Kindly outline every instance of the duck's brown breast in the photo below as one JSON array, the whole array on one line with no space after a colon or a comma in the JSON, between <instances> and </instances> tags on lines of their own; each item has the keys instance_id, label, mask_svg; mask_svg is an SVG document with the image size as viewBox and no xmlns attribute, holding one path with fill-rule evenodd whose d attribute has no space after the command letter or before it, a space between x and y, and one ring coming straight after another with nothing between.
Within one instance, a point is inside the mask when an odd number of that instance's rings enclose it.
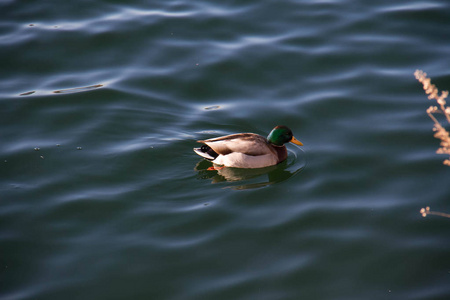
<instances>
[{"instance_id":1,"label":"duck's brown breast","mask_svg":"<svg viewBox=\"0 0 450 300\"><path fill-rule=\"evenodd\" d=\"M273 145L272 147L275 151L277 155L278 159L278 163L279 163L287 159L287 150L285 146L275 146Z\"/></svg>"}]
</instances>

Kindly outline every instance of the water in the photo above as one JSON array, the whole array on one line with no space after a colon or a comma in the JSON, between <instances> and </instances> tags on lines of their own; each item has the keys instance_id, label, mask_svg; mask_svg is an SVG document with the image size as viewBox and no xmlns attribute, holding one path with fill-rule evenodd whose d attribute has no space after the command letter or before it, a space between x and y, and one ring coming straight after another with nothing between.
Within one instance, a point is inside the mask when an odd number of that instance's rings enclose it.
<instances>
[{"instance_id":1,"label":"water","mask_svg":"<svg viewBox=\"0 0 450 300\"><path fill-rule=\"evenodd\" d=\"M448 1L173 1L79 1L75 4L58 1L4 1L0 3L0 138L0 299L448 299L450 295L449 235L450 219L437 216L422 217L419 212L422 207L449 213L449 168L441 164L445 156L435 154L440 142L433 137L432 123L424 111L430 104L413 74L416 68L425 70L440 89L450 89L450 11ZM206 171L210 165L192 152L196 140L238 132L254 132L265 135L277 124L287 124L305 147L290 146L288 162L256 174L248 170Z\"/></svg>"}]
</instances>

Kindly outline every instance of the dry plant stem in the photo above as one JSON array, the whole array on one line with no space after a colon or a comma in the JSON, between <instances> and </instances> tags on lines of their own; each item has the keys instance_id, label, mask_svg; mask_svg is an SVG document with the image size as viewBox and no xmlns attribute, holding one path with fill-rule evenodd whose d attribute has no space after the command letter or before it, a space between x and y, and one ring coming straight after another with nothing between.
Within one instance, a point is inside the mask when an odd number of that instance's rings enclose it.
<instances>
[{"instance_id":1,"label":"dry plant stem","mask_svg":"<svg viewBox=\"0 0 450 300\"><path fill-rule=\"evenodd\" d=\"M420 212L424 218L425 217L428 215L436 215L448 218L450 218L450 214L439 212L431 211L430 208L431 207L421 208Z\"/></svg>"},{"instance_id":2,"label":"dry plant stem","mask_svg":"<svg viewBox=\"0 0 450 300\"><path fill-rule=\"evenodd\" d=\"M439 96L439 91L435 85L431 83L431 79L427 77L426 73L420 70L416 70L414 74L417 80L423 84L423 87L430 100L435 99L439 105L440 109L436 106L431 106L427 109L427 113L434 123L434 130L435 132L434 137L441 140L440 148L438 148L437 153L442 154L446 154L450 155L450 137L449 133L439 122L433 114L436 113L443 113L449 124L450 124L450 107L446 107L446 99L448 96L448 91L442 91ZM450 159L444 160L444 164L450 166Z\"/></svg>"}]
</instances>

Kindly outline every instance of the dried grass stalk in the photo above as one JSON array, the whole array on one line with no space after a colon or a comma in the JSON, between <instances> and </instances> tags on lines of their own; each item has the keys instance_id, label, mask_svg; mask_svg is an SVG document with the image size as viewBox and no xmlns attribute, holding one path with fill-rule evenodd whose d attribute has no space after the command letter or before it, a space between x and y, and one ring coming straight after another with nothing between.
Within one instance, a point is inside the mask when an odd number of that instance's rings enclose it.
<instances>
[{"instance_id":1,"label":"dried grass stalk","mask_svg":"<svg viewBox=\"0 0 450 300\"><path fill-rule=\"evenodd\" d=\"M448 218L450 218L450 214L435 211L431 211L430 209L431 208L427 206L426 208L422 208L420 211L421 215L424 217L426 217L428 215L436 215Z\"/></svg>"},{"instance_id":2,"label":"dried grass stalk","mask_svg":"<svg viewBox=\"0 0 450 300\"><path fill-rule=\"evenodd\" d=\"M421 70L416 70L414 74L417 80L422 83L426 94L428 94L428 99L435 99L439 106L431 106L427 109L427 113L434 123L433 131L435 132L434 137L441 140L440 146L436 152L439 154L446 154L450 156L450 138L449 133L440 123L435 116L436 113L442 113L450 125L450 107L446 106L446 99L448 96L448 91L442 91L440 95L438 89L435 85L431 83L431 79L427 77L427 73L426 73ZM450 166L450 159L446 159L443 163L446 165Z\"/></svg>"}]
</instances>

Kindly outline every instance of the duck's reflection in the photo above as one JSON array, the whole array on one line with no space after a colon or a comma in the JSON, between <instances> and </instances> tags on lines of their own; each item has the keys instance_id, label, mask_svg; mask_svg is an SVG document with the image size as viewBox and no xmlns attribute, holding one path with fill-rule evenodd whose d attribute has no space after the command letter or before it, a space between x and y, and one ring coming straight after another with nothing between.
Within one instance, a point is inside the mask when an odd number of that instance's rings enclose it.
<instances>
[{"instance_id":1,"label":"duck's reflection","mask_svg":"<svg viewBox=\"0 0 450 300\"><path fill-rule=\"evenodd\" d=\"M229 182L235 183L238 182L242 182L243 184L228 186L226 188L239 189L249 189L262 187L286 180L298 173L304 168L304 165L289 165L287 161L285 161L277 165L264 168L252 169L247 169L223 167L215 165L208 161L202 160L196 165L195 169L198 173L199 178L204 179L211 179L212 183Z\"/></svg>"}]
</instances>

